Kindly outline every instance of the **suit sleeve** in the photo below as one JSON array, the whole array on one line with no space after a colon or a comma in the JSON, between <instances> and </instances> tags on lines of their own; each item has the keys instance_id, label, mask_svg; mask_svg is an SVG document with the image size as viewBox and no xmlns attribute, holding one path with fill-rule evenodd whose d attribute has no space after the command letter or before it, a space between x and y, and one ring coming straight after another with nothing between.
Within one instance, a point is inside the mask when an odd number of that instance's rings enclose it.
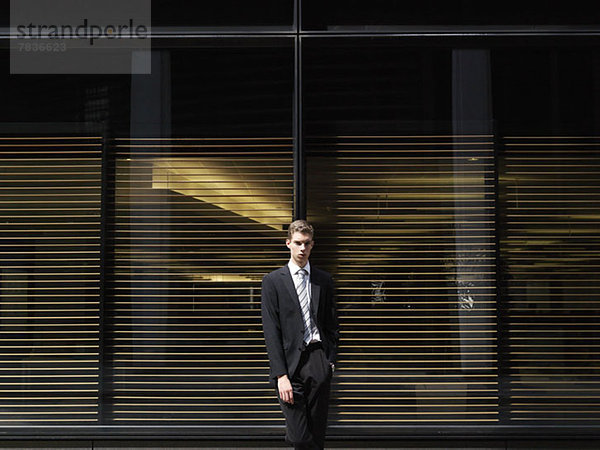
<instances>
[{"instance_id":1,"label":"suit sleeve","mask_svg":"<svg viewBox=\"0 0 600 450\"><path fill-rule=\"evenodd\" d=\"M261 290L261 310L263 329L268 356L270 364L270 370L271 378L275 378L288 373L287 366L283 348L277 293L275 287L271 279L268 275L263 278Z\"/></svg>"},{"instance_id":2,"label":"suit sleeve","mask_svg":"<svg viewBox=\"0 0 600 450\"><path fill-rule=\"evenodd\" d=\"M329 353L327 356L330 362L335 363L337 359L337 351L339 343L339 325L337 313L334 283L330 275L327 286L327 301L325 323L325 331L328 340L331 344L329 347Z\"/></svg>"}]
</instances>

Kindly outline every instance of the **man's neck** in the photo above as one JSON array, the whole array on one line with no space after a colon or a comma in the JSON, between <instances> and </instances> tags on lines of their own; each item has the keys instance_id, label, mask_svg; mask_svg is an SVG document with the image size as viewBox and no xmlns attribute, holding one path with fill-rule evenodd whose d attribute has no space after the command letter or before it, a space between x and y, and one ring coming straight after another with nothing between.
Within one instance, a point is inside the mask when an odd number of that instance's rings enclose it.
<instances>
[{"instance_id":1,"label":"man's neck","mask_svg":"<svg viewBox=\"0 0 600 450\"><path fill-rule=\"evenodd\" d=\"M301 269L303 269L308 266L309 266L309 262L308 260L302 265L295 261L296 260L290 259L290 262L294 264L296 266Z\"/></svg>"}]
</instances>

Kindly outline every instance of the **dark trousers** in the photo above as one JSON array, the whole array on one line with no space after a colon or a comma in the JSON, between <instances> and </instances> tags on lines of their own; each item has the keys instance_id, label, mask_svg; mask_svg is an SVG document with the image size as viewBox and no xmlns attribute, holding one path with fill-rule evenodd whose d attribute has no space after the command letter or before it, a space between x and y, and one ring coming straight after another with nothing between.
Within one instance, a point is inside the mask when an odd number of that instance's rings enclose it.
<instances>
[{"instance_id":1,"label":"dark trousers","mask_svg":"<svg viewBox=\"0 0 600 450\"><path fill-rule=\"evenodd\" d=\"M294 404L283 403L278 395L280 405L286 419L286 441L299 450L310 450L323 449L324 445L327 422L331 378L332 370L323 350L318 346L312 348L309 346L302 354L298 368L292 377L291 382L294 395Z\"/></svg>"}]
</instances>

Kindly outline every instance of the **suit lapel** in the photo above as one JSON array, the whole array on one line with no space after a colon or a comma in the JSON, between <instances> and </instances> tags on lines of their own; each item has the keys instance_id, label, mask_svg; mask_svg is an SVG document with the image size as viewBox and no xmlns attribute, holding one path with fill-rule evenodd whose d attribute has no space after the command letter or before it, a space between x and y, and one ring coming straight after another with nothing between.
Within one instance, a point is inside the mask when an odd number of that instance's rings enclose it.
<instances>
[{"instance_id":1,"label":"suit lapel","mask_svg":"<svg viewBox=\"0 0 600 450\"><path fill-rule=\"evenodd\" d=\"M317 317L318 307L319 307L320 293L320 286L318 281L314 275L314 271L311 271L311 309L313 313L314 317Z\"/></svg>"},{"instance_id":2,"label":"suit lapel","mask_svg":"<svg viewBox=\"0 0 600 450\"><path fill-rule=\"evenodd\" d=\"M284 284L289 294L291 299L294 300L299 309L300 307L299 300L295 286L288 266L286 264L281 272Z\"/></svg>"}]
</instances>

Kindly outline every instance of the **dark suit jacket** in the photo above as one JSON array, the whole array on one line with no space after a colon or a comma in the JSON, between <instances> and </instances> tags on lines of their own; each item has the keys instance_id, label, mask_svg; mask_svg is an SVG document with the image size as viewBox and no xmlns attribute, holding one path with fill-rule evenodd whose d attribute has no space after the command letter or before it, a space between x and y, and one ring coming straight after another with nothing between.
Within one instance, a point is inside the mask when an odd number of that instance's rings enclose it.
<instances>
[{"instance_id":1,"label":"dark suit jacket","mask_svg":"<svg viewBox=\"0 0 600 450\"><path fill-rule=\"evenodd\" d=\"M272 380L287 373L291 379L298 365L303 347L304 324L297 294L289 268L288 264L268 274L263 278L261 294L261 307L263 328L270 365L270 376ZM311 313L319 331L325 353L331 364L336 362L339 333L334 296L334 290L333 281L330 274L311 265L310 281L311 285Z\"/></svg>"}]
</instances>

